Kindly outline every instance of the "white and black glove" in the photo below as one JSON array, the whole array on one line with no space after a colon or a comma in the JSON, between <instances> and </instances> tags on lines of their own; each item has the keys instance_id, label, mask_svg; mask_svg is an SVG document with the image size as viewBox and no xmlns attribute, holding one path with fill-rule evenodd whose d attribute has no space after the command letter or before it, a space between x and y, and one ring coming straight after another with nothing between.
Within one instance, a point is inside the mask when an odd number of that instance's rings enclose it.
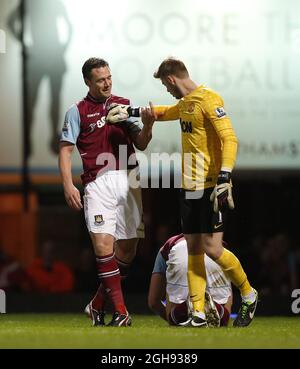
<instances>
[{"instance_id":1,"label":"white and black glove","mask_svg":"<svg viewBox=\"0 0 300 369\"><path fill-rule=\"evenodd\" d=\"M226 171L220 171L218 178L217 183L212 193L209 200L213 202L213 206L214 212L218 213L219 211L223 211L227 209L229 207L230 209L234 209L234 203L232 195L231 173Z\"/></svg>"},{"instance_id":2,"label":"white and black glove","mask_svg":"<svg viewBox=\"0 0 300 369\"><path fill-rule=\"evenodd\" d=\"M114 103L112 103L109 108L106 117L106 121L111 124L115 124L126 120L130 117L139 117L140 115L140 108L138 107L132 107L129 105L125 105Z\"/></svg>"}]
</instances>

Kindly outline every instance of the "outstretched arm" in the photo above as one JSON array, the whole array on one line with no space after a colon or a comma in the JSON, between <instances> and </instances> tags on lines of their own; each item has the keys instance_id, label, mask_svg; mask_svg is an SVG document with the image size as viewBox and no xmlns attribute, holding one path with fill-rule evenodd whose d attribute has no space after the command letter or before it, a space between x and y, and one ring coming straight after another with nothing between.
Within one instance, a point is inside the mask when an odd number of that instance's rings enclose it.
<instances>
[{"instance_id":1,"label":"outstretched arm","mask_svg":"<svg viewBox=\"0 0 300 369\"><path fill-rule=\"evenodd\" d=\"M157 116L157 120L160 121L167 121L178 120L179 118L179 111L177 103L176 105L168 106L163 106L165 105L159 106L155 106L154 109L155 113Z\"/></svg>"},{"instance_id":2,"label":"outstretched arm","mask_svg":"<svg viewBox=\"0 0 300 369\"><path fill-rule=\"evenodd\" d=\"M109 123L113 124L121 122L126 120L130 117L141 117L142 115L143 108L139 107L133 107L129 105L112 104L107 114L106 119ZM156 117L155 119L159 121L166 121L175 120L179 119L179 111L178 104L170 106L152 106L152 112Z\"/></svg>"}]
</instances>

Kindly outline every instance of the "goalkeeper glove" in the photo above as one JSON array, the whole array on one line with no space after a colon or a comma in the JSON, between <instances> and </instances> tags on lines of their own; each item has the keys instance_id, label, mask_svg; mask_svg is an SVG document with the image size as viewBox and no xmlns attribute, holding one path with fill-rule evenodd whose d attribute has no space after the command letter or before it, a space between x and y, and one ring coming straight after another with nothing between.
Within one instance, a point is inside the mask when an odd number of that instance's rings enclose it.
<instances>
[{"instance_id":1,"label":"goalkeeper glove","mask_svg":"<svg viewBox=\"0 0 300 369\"><path fill-rule=\"evenodd\" d=\"M135 108L130 106L131 105L123 105L115 103L114 103L110 105L108 112L106 116L106 120L108 123L115 124L123 121L128 119L130 117L139 117L140 115L140 109L139 107Z\"/></svg>"},{"instance_id":2,"label":"goalkeeper glove","mask_svg":"<svg viewBox=\"0 0 300 369\"><path fill-rule=\"evenodd\" d=\"M232 194L232 192L231 173L226 171L220 171L218 178L217 183L210 197L210 201L214 202L213 203L213 206L214 212L224 211L227 207L227 205L230 209L234 209L234 204Z\"/></svg>"}]
</instances>

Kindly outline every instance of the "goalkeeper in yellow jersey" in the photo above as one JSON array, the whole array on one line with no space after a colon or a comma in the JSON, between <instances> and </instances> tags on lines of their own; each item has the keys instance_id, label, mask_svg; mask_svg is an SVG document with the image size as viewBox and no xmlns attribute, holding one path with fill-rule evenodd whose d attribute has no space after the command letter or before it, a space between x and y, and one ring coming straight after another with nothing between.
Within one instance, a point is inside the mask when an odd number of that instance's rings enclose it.
<instances>
[{"instance_id":1,"label":"goalkeeper in yellow jersey","mask_svg":"<svg viewBox=\"0 0 300 369\"><path fill-rule=\"evenodd\" d=\"M222 98L214 91L202 85L198 85L191 79L183 62L173 58L168 58L162 62L154 76L160 80L170 94L180 101L174 106L151 106L153 116L159 121L180 120L182 135L182 186L180 203L182 226L188 249L188 277L189 293L193 308L190 325L197 327L207 327L204 309L206 282L206 274L204 262L204 253L217 263L240 291L242 299L241 307L233 324L237 327L248 326L252 321L256 308L258 296L257 291L252 288L242 267L236 256L222 245L224 226L227 210L235 208L232 195L231 173L235 163L237 150L237 139L229 118L225 110ZM107 117L108 122L115 123L125 119L131 115L139 115L140 109L119 105L110 110Z\"/></svg>"}]
</instances>

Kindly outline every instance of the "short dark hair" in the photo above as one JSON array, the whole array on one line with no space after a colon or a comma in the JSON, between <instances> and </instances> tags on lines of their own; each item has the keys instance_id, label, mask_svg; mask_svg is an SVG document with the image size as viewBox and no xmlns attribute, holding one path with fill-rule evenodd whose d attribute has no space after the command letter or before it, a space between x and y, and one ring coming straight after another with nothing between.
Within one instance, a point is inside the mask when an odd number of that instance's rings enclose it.
<instances>
[{"instance_id":1,"label":"short dark hair","mask_svg":"<svg viewBox=\"0 0 300 369\"><path fill-rule=\"evenodd\" d=\"M168 57L170 58L165 59L160 65L158 69L154 74L154 78L156 78L161 79L170 75L174 75L180 78L184 78L189 76L188 70L183 62L179 60L172 57Z\"/></svg>"},{"instance_id":2,"label":"short dark hair","mask_svg":"<svg viewBox=\"0 0 300 369\"><path fill-rule=\"evenodd\" d=\"M86 79L90 80L91 76L91 73L92 69L97 68L105 67L109 67L109 64L103 59L92 57L93 58L89 58L84 64L82 68L82 70L83 78Z\"/></svg>"}]
</instances>

